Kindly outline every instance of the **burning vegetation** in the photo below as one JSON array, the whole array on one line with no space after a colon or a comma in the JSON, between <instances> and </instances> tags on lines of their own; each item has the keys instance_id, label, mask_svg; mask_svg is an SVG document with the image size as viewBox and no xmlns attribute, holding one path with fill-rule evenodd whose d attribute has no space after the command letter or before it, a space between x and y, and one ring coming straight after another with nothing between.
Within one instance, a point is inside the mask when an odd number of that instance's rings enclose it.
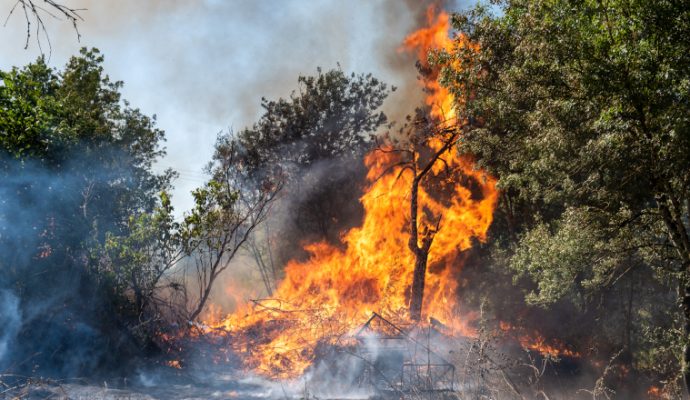
<instances>
[{"instance_id":1,"label":"burning vegetation","mask_svg":"<svg viewBox=\"0 0 690 400\"><path fill-rule=\"evenodd\" d=\"M235 351L244 353L245 366L263 375L282 379L299 377L314 362L316 347L326 344L335 345L346 335L350 334L375 312L399 323L408 324L423 315L426 321L430 316L439 319L456 334L475 336L472 314L463 311L457 299L457 284L462 266L461 253L471 247L474 240L485 240L498 196L495 179L474 167L470 157L459 154L455 146L464 126L454 118L455 102L448 91L437 86L437 72L423 80L434 120L410 126L411 135L395 143L387 143L365 155L365 163L368 169L364 193L360 200L364 209L362 224L342 234L342 247L321 241L307 245L308 258L305 262L291 261L285 266L285 276L270 298L247 304L222 320L205 324L214 335L223 330L233 337L231 345ZM404 43L407 49L422 54L463 44L463 37L451 38L447 13L441 13L436 23L409 36ZM415 293L415 281L420 274L423 294ZM430 23L436 17L429 9ZM422 271L414 270L422 262Z\"/></svg>"},{"instance_id":2,"label":"burning vegetation","mask_svg":"<svg viewBox=\"0 0 690 400\"><path fill-rule=\"evenodd\" d=\"M86 49L58 74L41 59L25 68L2 72L0 90L0 171L5 179L0 185L0 247L8 256L0 262L7 272L0 279L0 396L30 397L63 386L50 378L34 380L32 374L72 378L103 366L116 366L123 387L136 369L140 388L188 379L191 397L277 397L322 398L419 398L460 399L681 398L690 381L690 299L689 270L690 154L687 117L688 50L677 42L686 28L687 7L675 5L621 4L510 1L498 15L483 6L453 16L433 5L424 10L424 25L402 39L397 56L415 59L424 101L399 125L380 112L390 88L372 75L348 75L339 69L297 79L301 89L286 99L262 100L264 114L252 127L219 135L205 184L193 192L195 206L177 219L168 194L175 171L152 172L164 136L152 120L120 100L120 85L104 75L99 51ZM233 281L243 264L260 279L262 286ZM50 300L44 298L44 276L55 278ZM637 23L619 27L610 12ZM657 21L677 27L671 35ZM186 397L169 391L159 397ZM639 42L654 43L654 53Z\"/></svg>"}]
</instances>

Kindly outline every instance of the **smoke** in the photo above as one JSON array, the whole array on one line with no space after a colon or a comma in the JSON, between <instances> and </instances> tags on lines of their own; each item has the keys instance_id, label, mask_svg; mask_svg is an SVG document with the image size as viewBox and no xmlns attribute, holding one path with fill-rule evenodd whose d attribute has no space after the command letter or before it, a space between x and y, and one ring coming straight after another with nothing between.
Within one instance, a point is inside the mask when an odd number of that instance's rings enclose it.
<instances>
[{"instance_id":1,"label":"smoke","mask_svg":"<svg viewBox=\"0 0 690 400\"><path fill-rule=\"evenodd\" d=\"M345 71L369 72L398 88L383 106L387 114L398 121L420 104L423 95L416 83L414 56L397 51L402 37L423 22L428 2L394 1L344 3L302 2L281 8L255 2L233 3L214 1L139 2L129 1L89 3L82 31L85 45L100 46L107 56L106 69L127 82L125 95L146 110L159 112L160 126L169 130L169 165L195 171L209 159L216 131L228 124L249 125L260 112L260 97L286 97L293 89L295 78L320 66L330 68L340 64ZM2 268L15 271L1 285L0 322L7 321L7 328L0 337L0 361L10 363L32 358L32 364L23 366L27 371L35 365L64 376L73 376L104 364L122 339L117 328L110 337L105 331L114 326L101 315L108 307L83 269L84 261L65 249L44 247L46 235L59 235L48 228L58 209L63 231L73 237L75 246L94 232L79 225L79 232L69 232L69 220L83 215L83 178L74 167L59 175L39 165L18 165L12 161L8 180L0 183L0 235L0 248L9 261ZM333 242L362 217L358 201L364 168L360 160L344 158L322 161L299 173L306 178L290 187L278 212L278 234L285 239L283 261L293 257L302 243L319 236ZM331 207L325 214L335 216L326 227L297 225L302 208L327 193L330 187L338 190L322 203ZM321 363L314 373L331 383L343 378L341 374L325 378L329 371L357 371L362 362L353 357L338 359L334 370ZM59 26L55 42L55 60L74 51L71 27ZM200 182L178 182L177 198ZM98 181L107 181L109 177L100 175L95 165L87 165ZM26 276L31 288L17 287ZM20 200L16 188L29 188ZM372 353L377 351L374 343L366 342ZM188 203L180 202L177 209L188 209ZM57 265L62 275L56 275L50 270ZM236 262L250 263L245 256ZM345 388L333 385L334 393ZM216 298L227 297L228 293L219 293ZM41 259L42 251L51 252Z\"/></svg>"},{"instance_id":2,"label":"smoke","mask_svg":"<svg viewBox=\"0 0 690 400\"><path fill-rule=\"evenodd\" d=\"M472 341L465 338L458 339L443 335L432 328L416 327L400 329L375 315L369 322L378 328L368 324L344 337L340 338L335 346L331 343L324 344L315 350L316 359L314 364L293 388L295 396L322 398L368 398L389 397L416 398L415 394L426 393L435 398L443 393L454 391L463 391L458 378L457 369L464 364L466 368L472 354ZM466 381L462 385L467 389L472 383ZM487 355L490 349L486 347Z\"/></svg>"},{"instance_id":3,"label":"smoke","mask_svg":"<svg viewBox=\"0 0 690 400\"><path fill-rule=\"evenodd\" d=\"M19 309L19 300L15 295L7 290L0 290L0 326L4 327L0 335L0 370L4 369L6 365L5 359L9 352L8 350L12 344L21 326L21 313Z\"/></svg>"},{"instance_id":4,"label":"smoke","mask_svg":"<svg viewBox=\"0 0 690 400\"><path fill-rule=\"evenodd\" d=\"M96 164L78 148L66 156L64 163L56 165L5 158L0 159L2 177L0 184L0 264L0 367L19 374L67 377L104 372L113 372L127 364L122 359L132 355L133 343L118 319L111 292L106 291L101 280L91 272L88 255L92 245L101 239L106 231L117 227L112 203L106 208L98 205L99 197L108 191L127 190L128 176L132 171L122 170L115 171ZM101 149L103 158L107 154L125 161L127 156L113 150Z\"/></svg>"},{"instance_id":5,"label":"smoke","mask_svg":"<svg viewBox=\"0 0 690 400\"><path fill-rule=\"evenodd\" d=\"M362 210L359 199L366 172L361 157L326 159L300 169L286 187L270 222L275 248L276 264L281 265L291 259L301 259L307 255L302 250L304 243L324 241L337 245L341 239L340 235L361 222ZM422 92L416 81L415 55L399 51L402 40L415 27L425 23L427 8L430 2L417 3L413 2L391 4L386 2L364 7L362 14L374 23L385 27L369 47L370 51L362 52L378 62L379 71L385 71L384 76L392 77L402 96L394 92L383 107L397 119L413 111L415 107L422 104ZM315 41L326 38L335 44L325 54L335 49L338 56L348 56L353 42L353 36L319 35L326 27L315 28L312 32L304 33L300 27L294 27L297 37L308 37ZM284 83L271 82L270 78L275 64L257 64L257 68L268 68L262 75L269 78L269 88L260 83L248 85L247 98L272 91L284 87ZM212 299L213 303L228 309L228 294L215 290ZM287 48L293 49L279 41L271 44L270 55L278 59ZM344 18L325 18L315 22L320 26L324 21L332 22L328 29L339 30ZM247 258L236 259L229 272L245 271ZM303 73L313 58L309 56L306 63L300 59L295 74ZM220 287L231 288L235 293L243 291L232 282L224 283L218 282ZM280 71L290 71L295 56L285 58L286 64ZM335 7L322 15L348 12ZM322 45L314 45L312 49L320 49ZM292 17L286 16L285 20L290 21ZM276 21L279 27L283 21ZM378 77L376 69L373 74Z\"/></svg>"},{"instance_id":6,"label":"smoke","mask_svg":"<svg viewBox=\"0 0 690 400\"><path fill-rule=\"evenodd\" d=\"M217 321L251 300L270 297L260 272L259 261L271 270L270 283L279 283L283 267L288 261L308 256L302 247L308 243L322 241L338 244L342 233L360 223L363 215L363 209L359 201L362 191L366 173L361 153L319 160L307 166L289 165L291 177L281 191L267 219L254 230L247 245L231 260L227 271L219 276L212 289L209 304L201 318L205 322ZM189 279L187 287L193 294L196 289L196 281ZM260 253L261 261L257 259L256 251ZM194 268L191 264L181 268Z\"/></svg>"},{"instance_id":7,"label":"smoke","mask_svg":"<svg viewBox=\"0 0 690 400\"><path fill-rule=\"evenodd\" d=\"M363 215L363 209L359 199L363 193L366 171L361 155L349 155L320 160L311 165L302 168L294 174L299 178L290 180L287 185L271 222L275 228L277 237L288 239L278 241L278 261L283 264L291 259L304 257L303 246L307 243L325 241L336 245L340 243L341 235L361 222Z\"/></svg>"},{"instance_id":8,"label":"smoke","mask_svg":"<svg viewBox=\"0 0 690 400\"><path fill-rule=\"evenodd\" d=\"M210 296L210 302L200 318L207 323L219 320L251 300L265 297L269 294L265 290L255 259L246 250L238 253L231 262L228 272L220 275L214 283ZM189 278L186 282L187 290L194 294L198 291L198 281Z\"/></svg>"},{"instance_id":9,"label":"smoke","mask_svg":"<svg viewBox=\"0 0 690 400\"><path fill-rule=\"evenodd\" d=\"M337 2L324 0L275 4L266 2L229 2L214 0L177 1L99 1L73 0L68 5L81 9L80 42L70 24L51 18L45 18L52 45L51 65L61 65L82 46L100 48L106 57L105 68L114 80L124 80L123 96L142 109L145 114L157 114L160 127L167 132L168 153L159 168L170 166L181 172L181 178L176 182L173 200L176 210L190 209L194 203L189 192L202 182L201 170L210 158L217 133L231 127L251 125L261 113L261 97L271 98L286 97L295 89L294 82L299 75L308 75L320 67L326 70L340 66L344 71L371 74L400 89L391 95L384 106L384 111L393 119L400 120L422 101L423 94L417 85L414 55L398 51L402 39L423 22L427 6L433 1L359 1ZM0 33L6 40L0 40L0 68L26 64L39 55L35 41L31 40L29 50L24 50L25 23L22 14L14 14ZM10 11L11 1L0 7L0 15Z\"/></svg>"}]
</instances>

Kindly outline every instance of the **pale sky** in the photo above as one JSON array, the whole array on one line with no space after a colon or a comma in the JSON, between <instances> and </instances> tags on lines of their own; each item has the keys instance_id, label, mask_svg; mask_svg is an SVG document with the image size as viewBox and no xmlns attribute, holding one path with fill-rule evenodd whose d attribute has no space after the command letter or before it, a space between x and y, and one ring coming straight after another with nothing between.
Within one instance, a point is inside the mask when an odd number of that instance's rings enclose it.
<instances>
[{"instance_id":1,"label":"pale sky","mask_svg":"<svg viewBox=\"0 0 690 400\"><path fill-rule=\"evenodd\" d=\"M47 25L52 45L51 66L62 68L70 56L76 54L81 46L100 48L105 57L105 68L111 79L124 81L123 97L148 115L157 114L159 127L166 132L168 154L156 168L172 167L180 173L180 178L174 182L173 203L178 214L192 206L190 191L204 182L202 168L210 159L217 133L233 128L237 130L255 121L259 115L261 97L274 98L287 96L295 88L298 76L315 74L318 66L326 70L340 66L345 72L372 73L387 83L402 88L390 97L385 107L388 113L404 115L412 110L400 110L400 104L408 103L412 92L420 96L415 87L416 72L413 58L398 51L399 43L414 27L427 2L411 0L245 0L62 0L74 8L85 8L79 28L82 36L79 43L70 24L48 18ZM28 50L24 50L26 26L23 14L18 9L10 18L5 27L0 26L0 69L4 70L33 61L40 55L34 31ZM0 17L3 23L16 0L0 0ZM47 45L43 37L43 50L47 55Z\"/></svg>"}]
</instances>

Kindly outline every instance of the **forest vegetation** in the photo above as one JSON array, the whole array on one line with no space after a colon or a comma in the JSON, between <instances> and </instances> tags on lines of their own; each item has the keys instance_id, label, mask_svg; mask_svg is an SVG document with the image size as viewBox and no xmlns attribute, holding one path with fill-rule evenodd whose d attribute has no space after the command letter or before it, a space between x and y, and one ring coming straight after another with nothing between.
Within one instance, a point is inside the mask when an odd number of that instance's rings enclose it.
<instances>
[{"instance_id":1,"label":"forest vegetation","mask_svg":"<svg viewBox=\"0 0 690 400\"><path fill-rule=\"evenodd\" d=\"M626 373L602 375L595 398L623 393L626 386L654 387L654 398L684 398L690 385L690 4L680 0L508 0L475 7L452 16L452 27L467 45L434 51L419 66L422 77L430 74L453 95L458 130L434 121L425 105L406 121L391 121L380 109L393 88L369 74L351 74L335 68L296 78L296 89L288 98L261 99L262 113L252 126L219 134L204 183L193 192L194 206L177 219L169 198L176 171L157 172L153 165L165 155L165 135L155 120L121 97L122 82L111 81L103 67L104 56L96 49L84 49L59 70L49 66L44 57L0 74L0 373L65 377L126 375L134 365L159 363L165 356L164 334L198 328L209 309L211 293L222 274L233 274L233 261L242 256L252 259L268 298L277 290L289 260L308 258L302 243L328 242L344 248L342 233L361 222L364 211L357 200L362 196L366 154L378 150L409 154L396 165L413 172L409 250L416 255L415 283L411 286L410 319L421 320L427 256L443 219L421 226L417 221L417 186L443 186L424 177L450 148L469 158L495 181L499 197L488 234L468 249L457 295L468 306L482 311L481 327L502 325L531 330L566 343L583 357L617 366ZM419 147L431 140L441 140L441 151L432 154Z\"/></svg>"}]
</instances>

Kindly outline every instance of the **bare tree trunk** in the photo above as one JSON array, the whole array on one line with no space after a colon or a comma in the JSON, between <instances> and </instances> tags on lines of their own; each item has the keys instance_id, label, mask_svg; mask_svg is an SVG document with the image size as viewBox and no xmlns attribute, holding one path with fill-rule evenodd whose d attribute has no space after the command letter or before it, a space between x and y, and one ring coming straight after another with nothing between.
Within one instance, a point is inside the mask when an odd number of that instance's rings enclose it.
<instances>
[{"instance_id":1,"label":"bare tree trunk","mask_svg":"<svg viewBox=\"0 0 690 400\"><path fill-rule=\"evenodd\" d=\"M256 238L252 237L248 242L248 248L253 257L258 268L268 296L272 296L273 292L273 285L271 281L271 277L270 273L269 268L264 260L264 257L259 246L256 242Z\"/></svg>"},{"instance_id":2,"label":"bare tree trunk","mask_svg":"<svg viewBox=\"0 0 690 400\"><path fill-rule=\"evenodd\" d=\"M416 256L415 266L413 274L413 280L411 293L410 312L410 318L415 321L421 320L421 315L425 282L425 277L427 266L427 259L428 253L423 255L418 253Z\"/></svg>"},{"instance_id":3,"label":"bare tree trunk","mask_svg":"<svg viewBox=\"0 0 690 400\"><path fill-rule=\"evenodd\" d=\"M429 253L434 237L440 226L440 216L434 229L428 226L424 226L420 245L420 239L418 215L419 214L418 195L420 183L443 154L449 150L457 137L457 133L446 140L443 146L437 152L433 154L429 160L423 167L419 168L417 164L417 160L418 152L412 151L412 159L407 167L412 171L413 175L410 197L410 237L408 243L408 247L415 256L415 267L413 273L413 278L409 310L410 318L414 321L420 321L422 309L426 274Z\"/></svg>"},{"instance_id":4,"label":"bare tree trunk","mask_svg":"<svg viewBox=\"0 0 690 400\"><path fill-rule=\"evenodd\" d=\"M264 221L264 236L261 243L257 237L256 231L247 239L247 250L252 256L260 273L266 292L269 297L272 296L277 280L275 265L273 258L268 221Z\"/></svg>"},{"instance_id":5,"label":"bare tree trunk","mask_svg":"<svg viewBox=\"0 0 690 400\"><path fill-rule=\"evenodd\" d=\"M418 244L418 194L419 180L416 173L416 165L413 165L415 176L412 184L410 200L410 236L408 246L415 256L415 267L413 273L413 279L411 291L410 307L409 311L411 320L420 321L421 317L427 260L427 254L421 254L421 250Z\"/></svg>"},{"instance_id":6,"label":"bare tree trunk","mask_svg":"<svg viewBox=\"0 0 690 400\"><path fill-rule=\"evenodd\" d=\"M240 244L234 243L234 247L230 250L228 260L224 261L224 257L230 245L232 234L223 238L222 242L220 243L216 254L213 254L214 260L207 271L198 271L197 273L201 274L199 280L200 288L200 296L197 305L194 310L189 316L189 321L195 321L203 310L210 295L212 287L217 277L225 270L239 248L244 242L251 231L249 231L243 235ZM208 272L208 279L203 279L206 272ZM235 233L239 225L230 231Z\"/></svg>"},{"instance_id":7,"label":"bare tree trunk","mask_svg":"<svg viewBox=\"0 0 690 400\"><path fill-rule=\"evenodd\" d=\"M271 244L269 228L269 223L267 220L264 224L265 228L266 243L269 262L271 275L273 284L273 288L277 286L278 279L277 277L275 264Z\"/></svg>"},{"instance_id":8,"label":"bare tree trunk","mask_svg":"<svg viewBox=\"0 0 690 400\"><path fill-rule=\"evenodd\" d=\"M411 207L411 231L408 246L415 256L415 267L413 273L413 280L411 289L410 310L410 318L415 321L420 321L423 301L425 282L429 251L433 240L433 235L435 231L425 231L421 246L419 244L418 211L418 193L419 181L423 175L418 175L413 182L412 186L410 203Z\"/></svg>"},{"instance_id":9,"label":"bare tree trunk","mask_svg":"<svg viewBox=\"0 0 690 400\"><path fill-rule=\"evenodd\" d=\"M205 288L202 293L202 295L199 301L197 306L188 319L190 321L195 321L199 315L200 315L204 308L210 294L213 282L215 281L215 277L214 279L209 280L209 284Z\"/></svg>"}]
</instances>

